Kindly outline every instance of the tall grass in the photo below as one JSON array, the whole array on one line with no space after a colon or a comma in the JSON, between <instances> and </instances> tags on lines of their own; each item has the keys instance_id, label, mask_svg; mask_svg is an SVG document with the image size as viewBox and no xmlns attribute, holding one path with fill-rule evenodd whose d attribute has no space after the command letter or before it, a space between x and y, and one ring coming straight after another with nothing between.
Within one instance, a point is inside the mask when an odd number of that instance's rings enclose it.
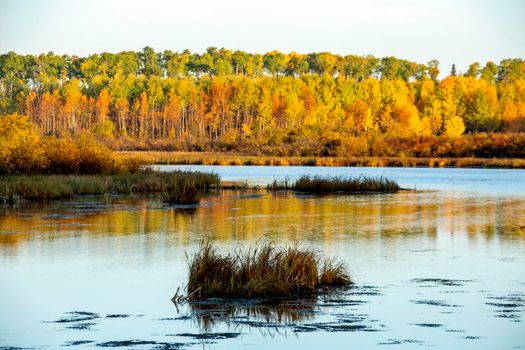
<instances>
[{"instance_id":1,"label":"tall grass","mask_svg":"<svg viewBox=\"0 0 525 350\"><path fill-rule=\"evenodd\" d=\"M361 176L353 178L335 176L331 177L315 176L310 176L306 175L294 180L275 181L267 187L272 190L295 190L304 192L317 193L347 192L354 193L370 193L368 192L386 193L399 191L402 188L394 181L384 177L373 177Z\"/></svg>"},{"instance_id":2,"label":"tall grass","mask_svg":"<svg viewBox=\"0 0 525 350\"><path fill-rule=\"evenodd\" d=\"M191 259L189 266L189 278L187 287L190 299L199 299L213 297L238 298L269 297L289 297L311 295L317 292L324 286L344 286L353 284L344 264L332 261L323 262L315 251L294 247L279 248L271 243L259 243L245 251L239 250L229 255L220 255L214 246L212 241L206 239L201 242L199 250Z\"/></svg>"},{"instance_id":3,"label":"tall grass","mask_svg":"<svg viewBox=\"0 0 525 350\"><path fill-rule=\"evenodd\" d=\"M213 186L217 186L220 180L218 174L187 171L161 172L150 171L138 171L131 173L123 173L111 175L44 175L0 176L0 200L7 202L15 202L20 199L31 200L45 200L71 198L76 195L129 194L160 194L166 201L179 203L196 202L200 193L207 191Z\"/></svg>"},{"instance_id":4,"label":"tall grass","mask_svg":"<svg viewBox=\"0 0 525 350\"><path fill-rule=\"evenodd\" d=\"M400 157L358 156L320 157L312 156L308 157L294 156L260 156L235 153L193 152L134 151L117 152L121 160L132 160L136 163L155 164L178 164L201 165L230 165L234 166L245 165L288 166L334 166L369 167L448 167L519 168L525 168L525 158L486 158L464 157Z\"/></svg>"}]
</instances>

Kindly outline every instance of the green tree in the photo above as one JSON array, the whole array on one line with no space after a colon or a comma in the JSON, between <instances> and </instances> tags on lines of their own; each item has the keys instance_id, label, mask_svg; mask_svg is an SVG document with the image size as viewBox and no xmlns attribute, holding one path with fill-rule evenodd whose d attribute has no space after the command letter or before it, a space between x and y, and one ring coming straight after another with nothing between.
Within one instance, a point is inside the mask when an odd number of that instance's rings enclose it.
<instances>
[{"instance_id":1,"label":"green tree","mask_svg":"<svg viewBox=\"0 0 525 350\"><path fill-rule=\"evenodd\" d=\"M160 63L160 55L156 53L151 47L147 46L139 54L141 66L141 73L147 76L162 76L162 71Z\"/></svg>"}]
</instances>

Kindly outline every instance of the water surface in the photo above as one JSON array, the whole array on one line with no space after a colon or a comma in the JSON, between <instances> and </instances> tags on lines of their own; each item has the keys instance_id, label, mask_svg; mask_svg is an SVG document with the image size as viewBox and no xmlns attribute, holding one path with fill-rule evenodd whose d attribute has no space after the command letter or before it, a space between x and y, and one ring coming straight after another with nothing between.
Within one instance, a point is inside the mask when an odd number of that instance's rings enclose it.
<instances>
[{"instance_id":1,"label":"water surface","mask_svg":"<svg viewBox=\"0 0 525 350\"><path fill-rule=\"evenodd\" d=\"M314 349L351 344L357 348L391 348L408 349L429 346L440 348L510 349L524 347L525 287L525 232L518 226L525 226L525 170L363 168L265 167L191 167L192 169L216 171L224 180L246 180L257 185L304 174L383 175L397 179L403 187L432 190L373 196L316 196L284 192L269 193L264 190L214 192L195 207L181 207L163 204L155 198L93 197L13 208L0 208L0 347L39 348L95 348L114 347L144 349L202 348L225 349L240 347L287 349L293 348ZM357 283L355 288L309 300L296 300L279 304L260 301L242 304L213 300L201 304L174 306L170 300L177 287L184 286L187 276L186 254L194 251L203 233L214 236L220 249L226 252L240 245L248 245L262 237L283 245L298 242L330 256L337 256L348 264Z\"/></svg>"}]
</instances>

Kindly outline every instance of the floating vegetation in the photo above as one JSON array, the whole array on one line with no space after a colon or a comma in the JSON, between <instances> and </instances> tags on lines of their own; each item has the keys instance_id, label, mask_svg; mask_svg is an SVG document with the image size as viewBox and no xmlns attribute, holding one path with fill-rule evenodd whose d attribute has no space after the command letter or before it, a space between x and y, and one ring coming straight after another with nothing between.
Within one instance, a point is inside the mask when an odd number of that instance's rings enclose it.
<instances>
[{"instance_id":1,"label":"floating vegetation","mask_svg":"<svg viewBox=\"0 0 525 350\"><path fill-rule=\"evenodd\" d=\"M218 253L210 240L205 239L201 243L199 251L193 255L189 267L189 278L187 287L188 299L202 299L214 297L235 298L280 297L292 297L312 295L320 291L323 287L336 286L347 286L353 283L344 265L333 260L321 260L317 253L311 250L294 247L280 248L271 243L259 243L245 251L238 250L232 254L222 255Z\"/></svg>"},{"instance_id":2,"label":"floating vegetation","mask_svg":"<svg viewBox=\"0 0 525 350\"><path fill-rule=\"evenodd\" d=\"M280 181L275 181L267 187L271 190L295 190L304 192L324 194L325 193L343 192L350 193L390 193L399 191L402 188L394 181L384 177L369 177L365 176L353 177L347 177L335 176L331 177L317 176L311 176L305 175L293 181L288 180Z\"/></svg>"}]
</instances>

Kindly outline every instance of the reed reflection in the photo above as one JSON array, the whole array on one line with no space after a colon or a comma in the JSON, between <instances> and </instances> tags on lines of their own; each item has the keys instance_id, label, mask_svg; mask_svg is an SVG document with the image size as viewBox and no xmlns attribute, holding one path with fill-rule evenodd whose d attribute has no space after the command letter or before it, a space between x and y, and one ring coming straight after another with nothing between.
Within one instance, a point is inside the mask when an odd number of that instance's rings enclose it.
<instances>
[{"instance_id":1,"label":"reed reflection","mask_svg":"<svg viewBox=\"0 0 525 350\"><path fill-rule=\"evenodd\" d=\"M294 326L301 322L313 319L316 313L316 299L280 300L251 300L247 301L237 300L214 299L210 300L197 302L193 301L189 303L190 316L201 331L208 333L212 332L218 327L225 325L238 331L243 328L249 327L264 328L278 328L288 326Z\"/></svg>"}]
</instances>

